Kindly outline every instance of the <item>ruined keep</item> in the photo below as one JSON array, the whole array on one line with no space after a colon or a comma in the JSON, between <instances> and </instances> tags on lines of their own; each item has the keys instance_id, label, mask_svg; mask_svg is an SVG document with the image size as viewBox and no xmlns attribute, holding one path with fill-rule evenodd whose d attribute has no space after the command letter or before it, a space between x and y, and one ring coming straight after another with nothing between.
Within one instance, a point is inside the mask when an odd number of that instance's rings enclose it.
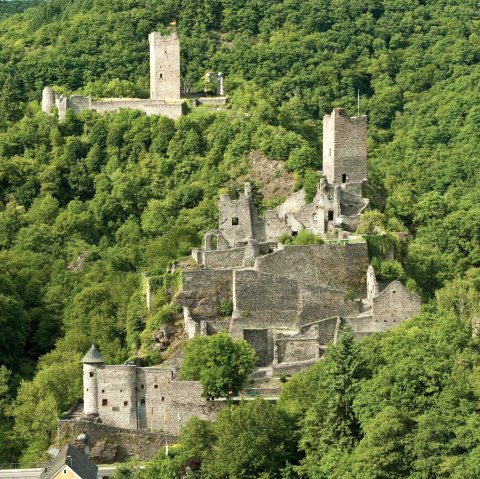
<instances>
[{"instance_id":1,"label":"ruined keep","mask_svg":"<svg viewBox=\"0 0 480 479\"><path fill-rule=\"evenodd\" d=\"M163 115L175 119L182 115L183 107L183 101L180 95L180 43L178 34L175 32L167 36L162 35L157 32L149 33L150 54L150 99L120 98L111 98L94 100L90 97L85 97L77 95L69 96L57 93L50 87L45 87L42 94L42 112L51 113L53 108L58 109L59 118L63 119L68 108L72 109L75 114L83 110L95 110L99 113L116 112L123 108L139 110L149 115Z\"/></svg>"}]
</instances>

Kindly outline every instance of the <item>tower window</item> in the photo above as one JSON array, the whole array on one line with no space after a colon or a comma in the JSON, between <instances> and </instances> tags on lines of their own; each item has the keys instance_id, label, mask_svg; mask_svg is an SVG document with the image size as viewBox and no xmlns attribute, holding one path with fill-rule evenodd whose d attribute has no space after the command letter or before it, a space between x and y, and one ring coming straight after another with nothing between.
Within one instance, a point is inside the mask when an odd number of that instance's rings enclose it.
<instances>
[{"instance_id":1,"label":"tower window","mask_svg":"<svg viewBox=\"0 0 480 479\"><path fill-rule=\"evenodd\" d=\"M145 405L145 398L142 398L141 401L141 405Z\"/></svg>"},{"instance_id":2,"label":"tower window","mask_svg":"<svg viewBox=\"0 0 480 479\"><path fill-rule=\"evenodd\" d=\"M162 403L165 399L164 396L162 396L161 399Z\"/></svg>"},{"instance_id":3,"label":"tower window","mask_svg":"<svg viewBox=\"0 0 480 479\"><path fill-rule=\"evenodd\" d=\"M334 213L332 209L331 208L328 212L328 221L333 221L334 217Z\"/></svg>"},{"instance_id":4,"label":"tower window","mask_svg":"<svg viewBox=\"0 0 480 479\"><path fill-rule=\"evenodd\" d=\"M144 390L145 386L143 385L140 386L141 390Z\"/></svg>"},{"instance_id":5,"label":"tower window","mask_svg":"<svg viewBox=\"0 0 480 479\"><path fill-rule=\"evenodd\" d=\"M163 73L160 73L159 75L159 79L162 80L163 80Z\"/></svg>"},{"instance_id":6,"label":"tower window","mask_svg":"<svg viewBox=\"0 0 480 479\"><path fill-rule=\"evenodd\" d=\"M237 217L233 217L232 220L232 225L236 226L239 225L239 218Z\"/></svg>"},{"instance_id":7,"label":"tower window","mask_svg":"<svg viewBox=\"0 0 480 479\"><path fill-rule=\"evenodd\" d=\"M106 399L102 399L102 406L107 406L108 404L108 400Z\"/></svg>"},{"instance_id":8,"label":"tower window","mask_svg":"<svg viewBox=\"0 0 480 479\"><path fill-rule=\"evenodd\" d=\"M342 174L342 183L346 183L347 179L347 175L346 174Z\"/></svg>"},{"instance_id":9,"label":"tower window","mask_svg":"<svg viewBox=\"0 0 480 479\"><path fill-rule=\"evenodd\" d=\"M127 406L128 406L128 401L127 400L123 402L124 407Z\"/></svg>"},{"instance_id":10,"label":"tower window","mask_svg":"<svg viewBox=\"0 0 480 479\"><path fill-rule=\"evenodd\" d=\"M331 148L329 148L329 156L331 157L332 156L331 153Z\"/></svg>"},{"instance_id":11,"label":"tower window","mask_svg":"<svg viewBox=\"0 0 480 479\"><path fill-rule=\"evenodd\" d=\"M64 476L65 475L67 474L67 470L65 468L63 471Z\"/></svg>"},{"instance_id":12,"label":"tower window","mask_svg":"<svg viewBox=\"0 0 480 479\"><path fill-rule=\"evenodd\" d=\"M103 389L100 391L103 393L105 393L105 390Z\"/></svg>"},{"instance_id":13,"label":"tower window","mask_svg":"<svg viewBox=\"0 0 480 479\"><path fill-rule=\"evenodd\" d=\"M155 384L154 387L154 389L158 389L158 384Z\"/></svg>"},{"instance_id":14,"label":"tower window","mask_svg":"<svg viewBox=\"0 0 480 479\"><path fill-rule=\"evenodd\" d=\"M89 377L94 377L94 372L90 372L89 375Z\"/></svg>"}]
</instances>

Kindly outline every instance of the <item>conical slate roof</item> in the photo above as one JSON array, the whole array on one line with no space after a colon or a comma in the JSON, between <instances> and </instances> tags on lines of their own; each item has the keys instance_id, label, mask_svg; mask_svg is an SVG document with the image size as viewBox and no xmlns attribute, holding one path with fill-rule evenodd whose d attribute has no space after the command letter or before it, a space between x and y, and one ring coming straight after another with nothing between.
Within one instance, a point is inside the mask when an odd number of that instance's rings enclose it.
<instances>
[{"instance_id":1,"label":"conical slate roof","mask_svg":"<svg viewBox=\"0 0 480 479\"><path fill-rule=\"evenodd\" d=\"M101 354L96 347L92 343L92 346L83 358L82 363L92 364L99 363L104 363L104 359Z\"/></svg>"}]
</instances>

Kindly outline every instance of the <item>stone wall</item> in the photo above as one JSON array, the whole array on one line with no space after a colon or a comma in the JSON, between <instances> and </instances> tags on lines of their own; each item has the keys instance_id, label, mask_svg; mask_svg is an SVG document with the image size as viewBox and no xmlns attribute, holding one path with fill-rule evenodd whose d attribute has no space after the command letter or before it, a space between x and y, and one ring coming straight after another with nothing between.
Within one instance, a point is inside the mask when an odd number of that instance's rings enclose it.
<instances>
[{"instance_id":1,"label":"stone wall","mask_svg":"<svg viewBox=\"0 0 480 479\"><path fill-rule=\"evenodd\" d=\"M87 446L90 451L93 449L97 442L107 438L110 443L118 445L117 453L114 460L120 462L133 458L144 461L151 460L156 453L165 445L167 440L170 445L176 443L178 439L176 435L167 435L163 433L147 431L141 431L130 429L124 429L104 424L78 420L60 420L58 424L58 432L56 442L59 445L70 443L74 443L77 437L83 433L87 435Z\"/></svg>"},{"instance_id":2,"label":"stone wall","mask_svg":"<svg viewBox=\"0 0 480 479\"><path fill-rule=\"evenodd\" d=\"M155 367L140 368L133 365L123 366L102 366L97 367L98 389L98 413L103 423L124 429L146 429L154 431L159 431L163 430L171 434L177 434L181 425L194 415L204 419L214 419L220 404L201 398L202 388L201 383L194 381L182 381L173 379L173 373L171 369Z\"/></svg>"},{"instance_id":3,"label":"stone wall","mask_svg":"<svg viewBox=\"0 0 480 479\"><path fill-rule=\"evenodd\" d=\"M202 260L203 260L202 264L207 268L220 268L224 269L229 268L239 268L243 267L244 259L246 251L246 247L241 247L239 248L233 248L226 250L222 250L204 251Z\"/></svg>"},{"instance_id":4,"label":"stone wall","mask_svg":"<svg viewBox=\"0 0 480 479\"><path fill-rule=\"evenodd\" d=\"M255 265L257 271L271 274L304 283L314 284L341 291L354 290L362 294L366 289L366 272L368 265L368 255L366 242L357 244L335 245L321 245L287 246L283 249L262 257L257 258Z\"/></svg>"},{"instance_id":5,"label":"stone wall","mask_svg":"<svg viewBox=\"0 0 480 479\"><path fill-rule=\"evenodd\" d=\"M104 422L112 424L119 427L136 429L137 425L137 418L135 413L136 397L135 387L136 381L136 366L105 366L107 367L97 368L97 383L98 413Z\"/></svg>"},{"instance_id":6,"label":"stone wall","mask_svg":"<svg viewBox=\"0 0 480 479\"><path fill-rule=\"evenodd\" d=\"M161 115L166 116L175 120L183 114L184 105L181 100L177 101L154 100L144 99L108 99L94 100L90 97L76 96L69 97L53 93L53 100L52 97L52 89L45 87L42 99L42 110L46 113L50 113L52 108L57 107L60 119L64 119L66 114L67 109L71 109L75 113L85 110L95 110L99 113L117 112L122 109L138 110L143 112L148 115Z\"/></svg>"},{"instance_id":7,"label":"stone wall","mask_svg":"<svg viewBox=\"0 0 480 479\"><path fill-rule=\"evenodd\" d=\"M394 281L389 285L377 296L373 298L373 316L378 323L391 323L398 323L414 316L419 313L421 305L421 300L417 295L407 290L403 284L399 281Z\"/></svg>"}]
</instances>

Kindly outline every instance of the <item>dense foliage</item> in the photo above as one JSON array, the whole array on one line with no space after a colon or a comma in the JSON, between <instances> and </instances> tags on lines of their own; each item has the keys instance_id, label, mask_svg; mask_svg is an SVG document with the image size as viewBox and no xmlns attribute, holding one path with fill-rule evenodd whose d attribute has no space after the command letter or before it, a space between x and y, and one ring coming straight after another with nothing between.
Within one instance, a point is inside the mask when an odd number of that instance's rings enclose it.
<instances>
[{"instance_id":1,"label":"dense foliage","mask_svg":"<svg viewBox=\"0 0 480 479\"><path fill-rule=\"evenodd\" d=\"M324 362L290 380L279 405L295 418L301 451L288 457L295 466L275 464L285 475L304 474L313 477L411 477L415 479L475 477L479 467L477 341L470 338L472 318L479 316L480 246L478 171L480 146L479 97L480 29L477 0L285 0L48 0L17 15L29 1L0 2L0 96L0 366L0 448L0 462L21 458L25 464L35 461L46 448L58 414L67 409L81 392L78 372L80 356L94 340L109 363L137 355L154 358L151 345L155 326L175 320L167 278L149 315L143 306L141 272L161 277L169 264L199 244L201 233L215 225L218 193L235 190L244 178L256 179L250 152L283 162L286 183L292 178L311 197L321 164L321 116L338 105L355 115L358 90L361 112L369 116L370 196L373 206L384 213L367 216L362 227L382 277L399 277L433 304L417 319L386 335L369 338L356 347L347 341L332 350ZM148 33L153 30L167 31L175 18L182 41L182 88L186 93L202 88L205 70L224 71L231 107L218 113L197 109L176 122L126 111L102 117L90 111L59 121L38 111L42 86L54 84L59 91L102 95L143 96L148 89ZM245 466L231 458L231 476L270 474L272 466L260 460L252 471L234 472ZM400 245L390 233L406 229L411 233L408 245ZM262 205L279 204L284 191L265 197ZM384 262L393 247L396 261ZM226 470L210 469L209 474L226 474Z\"/></svg>"},{"instance_id":2,"label":"dense foliage","mask_svg":"<svg viewBox=\"0 0 480 479\"><path fill-rule=\"evenodd\" d=\"M211 336L203 336L195 337L185 345L183 359L180 374L182 379L201 381L203 388L203 396L212 397L229 397L237 395L248 376L252 372L257 359L256 353L246 340L234 340L226 333L218 333Z\"/></svg>"}]
</instances>

